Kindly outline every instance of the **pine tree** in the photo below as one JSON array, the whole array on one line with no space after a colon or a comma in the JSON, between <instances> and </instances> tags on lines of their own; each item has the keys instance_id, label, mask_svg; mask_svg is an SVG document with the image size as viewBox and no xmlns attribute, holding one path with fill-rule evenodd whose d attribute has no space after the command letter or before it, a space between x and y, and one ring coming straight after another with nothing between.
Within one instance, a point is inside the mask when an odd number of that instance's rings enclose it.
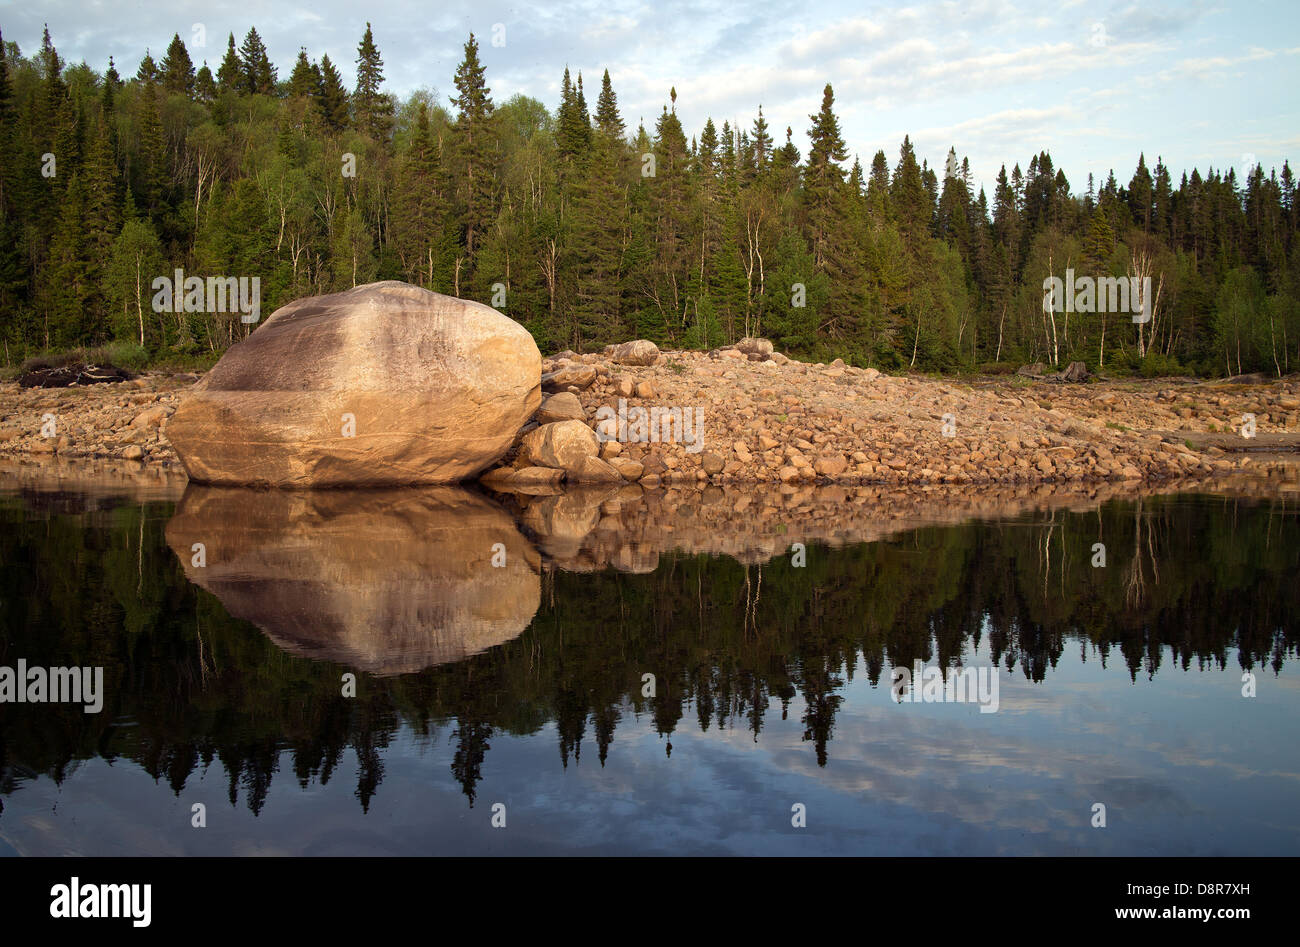
<instances>
[{"instance_id":1,"label":"pine tree","mask_svg":"<svg viewBox=\"0 0 1300 947\"><path fill-rule=\"evenodd\" d=\"M147 49L146 53L137 70L136 79L142 83L148 84L157 82L159 75L159 70L154 60Z\"/></svg>"},{"instance_id":2,"label":"pine tree","mask_svg":"<svg viewBox=\"0 0 1300 947\"><path fill-rule=\"evenodd\" d=\"M173 94L192 96L195 90L195 71L186 47L177 33L173 37L161 65L161 80L164 91Z\"/></svg>"},{"instance_id":3,"label":"pine tree","mask_svg":"<svg viewBox=\"0 0 1300 947\"><path fill-rule=\"evenodd\" d=\"M243 91L244 75L244 65L237 52L233 33L229 33L228 38L228 46L222 62L218 70L217 79L218 90L222 92L238 92Z\"/></svg>"},{"instance_id":4,"label":"pine tree","mask_svg":"<svg viewBox=\"0 0 1300 947\"><path fill-rule=\"evenodd\" d=\"M803 178L805 204L808 216L810 241L816 267L826 269L827 246L831 229L835 226L834 208L843 179L843 173L838 163L846 158L847 152L833 108L833 87L828 83L824 89L820 112L809 117L813 123L808 133L811 143Z\"/></svg>"},{"instance_id":5,"label":"pine tree","mask_svg":"<svg viewBox=\"0 0 1300 947\"><path fill-rule=\"evenodd\" d=\"M209 103L216 99L218 91L217 84L208 65L205 61L196 74L194 90L196 99L202 102Z\"/></svg>"},{"instance_id":6,"label":"pine tree","mask_svg":"<svg viewBox=\"0 0 1300 947\"><path fill-rule=\"evenodd\" d=\"M754 160L754 168L756 172L761 174L767 167L772 157L773 140L768 131L768 123L764 117L761 104L754 122L750 138Z\"/></svg>"},{"instance_id":7,"label":"pine tree","mask_svg":"<svg viewBox=\"0 0 1300 947\"><path fill-rule=\"evenodd\" d=\"M320 61L321 80L319 93L320 113L326 127L335 132L341 131L347 127L349 106L347 93L342 83L340 75L326 53Z\"/></svg>"},{"instance_id":8,"label":"pine tree","mask_svg":"<svg viewBox=\"0 0 1300 947\"><path fill-rule=\"evenodd\" d=\"M612 139L622 140L625 133L625 125L620 115L616 95L612 87L608 68L603 74L601 91L598 98L596 114L596 125L599 130Z\"/></svg>"},{"instance_id":9,"label":"pine tree","mask_svg":"<svg viewBox=\"0 0 1300 947\"><path fill-rule=\"evenodd\" d=\"M239 50L239 57L242 64L242 90L245 94L275 95L276 70L270 61L266 48L260 36L255 28L250 28Z\"/></svg>"},{"instance_id":10,"label":"pine tree","mask_svg":"<svg viewBox=\"0 0 1300 947\"><path fill-rule=\"evenodd\" d=\"M311 99L319 92L319 75L308 58L305 48L301 48L289 80L289 96Z\"/></svg>"},{"instance_id":11,"label":"pine tree","mask_svg":"<svg viewBox=\"0 0 1300 947\"><path fill-rule=\"evenodd\" d=\"M137 163L139 178L138 193L140 197L139 204L150 218L158 220L163 208L168 174L164 135L158 109L156 86L147 82L141 90L140 138L140 155Z\"/></svg>"},{"instance_id":12,"label":"pine tree","mask_svg":"<svg viewBox=\"0 0 1300 947\"><path fill-rule=\"evenodd\" d=\"M882 224L893 218L890 200L890 175L886 156L883 150L878 150L873 158L866 189L866 212L873 222Z\"/></svg>"},{"instance_id":13,"label":"pine tree","mask_svg":"<svg viewBox=\"0 0 1300 947\"><path fill-rule=\"evenodd\" d=\"M383 80L383 61L373 39L370 23L367 21L366 30L358 47L357 70L357 85L352 99L356 128L376 141L384 143L388 139L393 122L393 104L387 95L380 90Z\"/></svg>"},{"instance_id":14,"label":"pine tree","mask_svg":"<svg viewBox=\"0 0 1300 947\"><path fill-rule=\"evenodd\" d=\"M462 201L466 254L472 261L480 238L492 216L495 186L493 159L494 148L491 140L493 107L489 89L484 82L484 70L479 61L477 41L472 33L464 46L464 58L456 70L454 82L459 95L451 99L458 112L456 123L459 149L459 166L463 170Z\"/></svg>"},{"instance_id":15,"label":"pine tree","mask_svg":"<svg viewBox=\"0 0 1300 947\"><path fill-rule=\"evenodd\" d=\"M909 249L918 250L928 230L932 213L932 207L909 136L905 136L900 151L900 159L895 171L890 192L891 204L896 215L900 230Z\"/></svg>"},{"instance_id":16,"label":"pine tree","mask_svg":"<svg viewBox=\"0 0 1300 947\"><path fill-rule=\"evenodd\" d=\"M571 161L584 153L584 136L582 112L578 99L577 91L571 80L567 66L563 73L561 89L561 101L557 115L556 130L556 143L558 154L562 161Z\"/></svg>"}]
</instances>

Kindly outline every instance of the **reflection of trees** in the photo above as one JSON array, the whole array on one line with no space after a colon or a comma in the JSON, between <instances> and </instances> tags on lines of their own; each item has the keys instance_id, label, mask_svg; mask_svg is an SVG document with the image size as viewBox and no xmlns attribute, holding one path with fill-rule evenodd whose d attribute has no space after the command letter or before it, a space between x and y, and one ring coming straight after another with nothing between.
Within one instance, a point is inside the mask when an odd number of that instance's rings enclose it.
<instances>
[{"instance_id":1,"label":"reflection of trees","mask_svg":"<svg viewBox=\"0 0 1300 947\"><path fill-rule=\"evenodd\" d=\"M1132 678L1155 675L1164 661L1181 668L1225 668L1234 649L1242 668L1273 667L1296 654L1299 558L1293 513L1281 502L1155 500L1095 510L919 530L889 540L835 550L810 548L804 569L779 556L761 567L707 556L665 555L653 574L545 572L541 611L522 637L464 661L392 678L361 677L356 699L339 695L340 667L284 653L251 626L231 619L213 597L188 583L162 537L166 505L79 511L74 506L34 519L0 505L0 662L104 665L107 703L99 716L66 706L5 705L0 711L0 796L14 791L20 773L42 773L60 781L84 758L129 759L177 793L215 760L225 770L230 801L259 812L281 767L302 786L327 782L354 755L358 802L366 810L383 782L385 749L402 724L443 751L446 764L472 805L485 772L494 734L533 734L554 722L561 766L579 761L584 740L594 736L600 765L607 763L619 727L651 727L668 742L679 727L744 728L758 740L773 704L785 720L796 697L804 737L820 765L831 765L834 728L845 684L857 672L878 686L888 664L934 663L954 668L973 645L1032 682L1044 682L1068 645L1106 665L1116 652ZM1092 542L1108 544L1107 568L1089 566ZM645 673L657 677L654 697L640 695Z\"/></svg>"}]
</instances>

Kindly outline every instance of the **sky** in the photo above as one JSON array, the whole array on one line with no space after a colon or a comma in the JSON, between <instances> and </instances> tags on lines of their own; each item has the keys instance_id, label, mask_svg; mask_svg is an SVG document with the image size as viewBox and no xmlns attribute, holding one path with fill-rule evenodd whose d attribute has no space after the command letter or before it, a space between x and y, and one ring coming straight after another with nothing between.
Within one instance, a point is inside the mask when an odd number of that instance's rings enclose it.
<instances>
[{"instance_id":1,"label":"sky","mask_svg":"<svg viewBox=\"0 0 1300 947\"><path fill-rule=\"evenodd\" d=\"M565 0L528 4L482 0L472 3L241 2L160 0L0 0L0 31L29 55L38 50L44 22L64 60L103 70L111 54L123 76L133 75L147 47L159 61L174 32L186 41L196 65L206 60L215 73L231 31L239 42L256 25L284 79L303 45L313 60L328 52L350 87L355 79L356 46L369 20L383 58L388 90L403 98L419 88L435 90L445 104L467 35L474 31L495 102L523 92L556 109L563 68L582 73L593 110L603 69L608 68L630 133L642 119L649 131L676 87L678 112L688 136L698 136L707 117L750 128L760 103L779 145L790 125L795 145L806 154L808 128L830 81L851 164L856 154L866 168L878 149L895 165L904 134L940 174L949 146L970 160L975 183L990 192L1000 165L1022 165L1044 148L1080 194L1091 171L1100 183L1111 168L1126 185L1142 152L1151 166L1160 155L1176 179L1192 167L1244 170L1259 161L1267 171L1300 158L1300 2L1106 2L1102 0L920 0L912 3L764 0L702 3L685 0Z\"/></svg>"}]
</instances>

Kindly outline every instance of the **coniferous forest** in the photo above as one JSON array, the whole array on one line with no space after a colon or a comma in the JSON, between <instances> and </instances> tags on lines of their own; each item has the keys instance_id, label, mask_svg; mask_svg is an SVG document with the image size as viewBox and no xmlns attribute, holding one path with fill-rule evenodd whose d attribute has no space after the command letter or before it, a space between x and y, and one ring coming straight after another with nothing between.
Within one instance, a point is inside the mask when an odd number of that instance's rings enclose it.
<instances>
[{"instance_id":1,"label":"coniferous forest","mask_svg":"<svg viewBox=\"0 0 1300 947\"><path fill-rule=\"evenodd\" d=\"M1300 367L1300 259L1296 181L1290 168L1204 168L1173 175L1158 156L1137 154L1132 172L1072 180L1047 152L1008 156L990 195L972 185L969 161L955 148L931 164L905 139L888 153L854 154L841 135L830 83L816 115L767 115L758 103L746 123L682 127L673 89L652 127L628 127L609 69L598 79L565 69L558 104L520 95L497 103L471 34L448 96L421 89L403 102L385 89L383 55L367 23L353 65L301 50L288 76L280 75L256 29L228 40L219 62L199 63L176 34L159 59L146 52L135 69L65 64L49 33L34 55L0 39L0 337L6 366L39 354L109 344L127 360L209 362L254 327L218 313L157 311L151 281L181 268L187 275L260 278L263 315L293 299L394 278L496 306L531 330L543 351L586 350L641 336L669 347L709 348L759 334L791 354L893 370L990 371L1033 360L1147 374L1284 374ZM1096 276L1152 277L1153 320L1135 325L1127 315L1044 311L1043 279L1067 269Z\"/></svg>"}]
</instances>

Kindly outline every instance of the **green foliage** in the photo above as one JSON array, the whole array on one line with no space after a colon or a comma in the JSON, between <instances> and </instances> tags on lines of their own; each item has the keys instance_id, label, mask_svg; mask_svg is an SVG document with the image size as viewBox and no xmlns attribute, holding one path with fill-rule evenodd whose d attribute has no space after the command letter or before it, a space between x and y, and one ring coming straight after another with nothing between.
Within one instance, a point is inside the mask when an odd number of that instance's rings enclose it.
<instances>
[{"instance_id":1,"label":"green foliage","mask_svg":"<svg viewBox=\"0 0 1300 947\"><path fill-rule=\"evenodd\" d=\"M547 348L593 349L638 335L671 346L708 348L762 334L792 354L896 370L964 372L983 364L1083 361L1108 372L1288 373L1300 359L1300 204L1293 172L1190 173L1175 183L1167 167L1142 156L1127 188L1109 178L1078 196L1046 150L999 172L992 194L972 193L969 163L949 148L940 177L905 136L893 167L882 149L865 168L843 140L831 85L807 123L807 157L760 106L748 128L706 120L698 133L682 128L673 88L653 126L628 134L609 69L603 71L592 115L581 75L563 70L558 103L517 95L497 107L474 36L465 43L449 100L422 88L400 104L384 91L384 61L368 23L357 47L357 83L350 95L334 63L301 50L283 84L255 27L238 47L232 32L216 71L198 70L175 33L160 64L147 53L133 79L65 64L47 33L36 55L0 57L0 341L10 362L36 351L130 339L158 356L220 352L249 328L211 313L153 313L151 281L181 268L186 274L260 278L264 313L293 299L387 277L499 305ZM1125 278L1140 269L1160 292L1152 323L1134 324L1127 313L1043 312L1043 280L1067 270L1094 278ZM58 173L49 179L28 173L47 151L58 155ZM796 282L805 288L802 307L793 303Z\"/></svg>"}]
</instances>

